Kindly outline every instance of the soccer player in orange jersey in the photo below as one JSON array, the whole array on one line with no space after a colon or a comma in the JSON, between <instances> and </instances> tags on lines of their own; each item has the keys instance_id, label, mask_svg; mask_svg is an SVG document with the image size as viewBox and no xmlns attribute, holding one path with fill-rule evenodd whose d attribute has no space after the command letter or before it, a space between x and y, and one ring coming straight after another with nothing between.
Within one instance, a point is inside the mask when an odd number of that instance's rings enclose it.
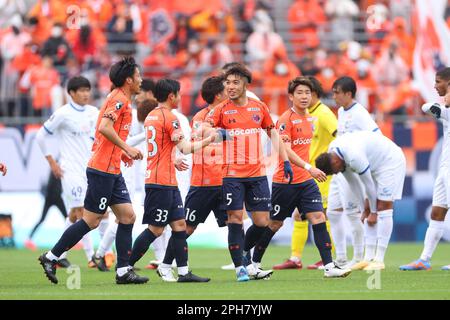
<instances>
[{"instance_id":1,"label":"soccer player in orange jersey","mask_svg":"<svg viewBox=\"0 0 450 320\"><path fill-rule=\"evenodd\" d=\"M222 203L222 172L223 168L222 147L222 142L218 143L213 143L193 154L193 163L191 179L190 183L191 185L185 201L186 233L188 238L195 230L200 223L204 223L211 211L215 213L217 224L221 227L226 226L227 215ZM213 76L205 80L202 85L201 92L202 97L208 104L208 106L199 111L193 118L191 122L192 132L192 141L200 141L202 137L202 126L208 114L219 104L227 98L224 92L223 77ZM163 262L158 269L158 272L161 276L163 280L167 280L165 275L170 273L171 264L174 258L174 251L170 249L174 242L170 240Z\"/></svg>"},{"instance_id":2,"label":"soccer player in orange jersey","mask_svg":"<svg viewBox=\"0 0 450 320\"><path fill-rule=\"evenodd\" d=\"M125 141L128 135L131 123L131 99L132 95L139 93L142 80L140 74L138 66L132 57L125 57L111 67L109 77L115 88L108 96L99 113L93 147L93 152L86 171L88 184L84 206L83 218L68 228L51 250L39 257L40 262L48 279L54 283L58 283L56 276L56 264L62 253L70 249L87 233L98 226L109 205L119 221L116 237L117 263L116 284L143 283L147 282L148 278L137 275L129 265L129 254L132 244L132 230L135 218L128 191L120 170L121 160L131 165L133 160L139 160L144 157L139 150L126 144Z\"/></svg>"},{"instance_id":3,"label":"soccer player in orange jersey","mask_svg":"<svg viewBox=\"0 0 450 320\"><path fill-rule=\"evenodd\" d=\"M174 162L176 147L184 154L192 153L207 146L218 138L218 134L214 132L201 141L189 142L184 139L179 120L171 111L178 106L181 98L179 81L170 79L160 79L155 86L155 97L159 103L158 107L149 113L144 124L146 130L148 151L145 185L145 195L143 224L148 224L148 228L139 235L133 246L130 262L132 266L144 255L153 241L160 236L168 223L172 230L169 249L173 250L178 269L178 280L173 276L169 265L169 274L160 275L164 277L166 281L191 282L206 282L211 279L197 276L188 270L188 258L186 236L186 224L182 201L176 178Z\"/></svg>"},{"instance_id":4,"label":"soccer player in orange jersey","mask_svg":"<svg viewBox=\"0 0 450 320\"><path fill-rule=\"evenodd\" d=\"M326 220L323 211L321 194L314 178L321 182L326 181L326 175L318 169L312 167L305 159L309 160L309 151L313 134L313 118L308 113L307 109L310 105L312 97L311 93L313 86L307 78L299 77L290 81L288 87L288 95L294 106L282 114L278 121L277 126L280 136L285 144L289 159L293 164L294 178L291 184L285 179L283 163L279 163L278 169L273 177L272 192L272 209L270 213L270 219L269 226L256 244L253 259L253 263L260 263L263 255L273 236L281 227L285 219L291 216L295 208L308 219L312 226L314 233L314 240L325 266L325 277L344 277L351 273L351 269L339 269L332 260L330 236L326 228Z\"/></svg>"},{"instance_id":5,"label":"soccer player in orange jersey","mask_svg":"<svg viewBox=\"0 0 450 320\"><path fill-rule=\"evenodd\" d=\"M279 137L269 113L269 109L263 102L247 97L246 88L251 81L251 73L242 65L236 65L227 70L224 75L226 92L229 98L213 109L206 120L211 126L224 128L232 139L226 141L224 148L225 164L223 184L223 197L228 216L228 240L230 253L234 264L238 281L246 281L250 280L248 271L245 265L253 266L243 259L243 253L246 254L255 244L267 227L269 219L270 201L270 192L264 166L262 162L262 153L260 139L261 132L265 131L272 140L275 149L283 161L283 171L286 177L293 178L293 173L284 148L280 142ZM242 228L244 205L244 200L246 209L252 212L253 224L247 231L244 239ZM263 271L258 268L253 269L256 278L263 278L269 276L273 271Z\"/></svg>"}]
</instances>

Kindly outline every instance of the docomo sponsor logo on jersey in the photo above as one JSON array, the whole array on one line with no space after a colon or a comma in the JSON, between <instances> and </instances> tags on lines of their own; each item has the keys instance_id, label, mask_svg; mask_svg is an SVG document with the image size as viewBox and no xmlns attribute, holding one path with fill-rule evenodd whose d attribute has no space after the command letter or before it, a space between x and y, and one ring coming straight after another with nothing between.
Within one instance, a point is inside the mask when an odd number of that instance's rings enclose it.
<instances>
[{"instance_id":1,"label":"docomo sponsor logo on jersey","mask_svg":"<svg viewBox=\"0 0 450 320\"><path fill-rule=\"evenodd\" d=\"M230 136L249 135L253 135L261 132L261 128L250 128L248 129L233 129L227 130L227 131Z\"/></svg>"},{"instance_id":2,"label":"docomo sponsor logo on jersey","mask_svg":"<svg viewBox=\"0 0 450 320\"><path fill-rule=\"evenodd\" d=\"M306 138L299 138L292 141L293 146L294 145L304 145L311 144L312 139L310 138L304 139Z\"/></svg>"}]
</instances>

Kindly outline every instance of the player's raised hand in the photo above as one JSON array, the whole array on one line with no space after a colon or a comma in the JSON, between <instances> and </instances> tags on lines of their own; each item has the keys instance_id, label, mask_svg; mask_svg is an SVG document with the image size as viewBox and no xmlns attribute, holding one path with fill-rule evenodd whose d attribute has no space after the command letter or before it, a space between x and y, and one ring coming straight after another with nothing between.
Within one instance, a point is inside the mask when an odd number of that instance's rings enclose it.
<instances>
[{"instance_id":1,"label":"player's raised hand","mask_svg":"<svg viewBox=\"0 0 450 320\"><path fill-rule=\"evenodd\" d=\"M325 173L319 169L312 167L308 170L309 172L313 178L320 182L325 182L327 179L327 177Z\"/></svg>"},{"instance_id":2,"label":"player's raised hand","mask_svg":"<svg viewBox=\"0 0 450 320\"><path fill-rule=\"evenodd\" d=\"M134 162L132 158L128 156L125 152L122 152L121 159L123 163L124 161L124 163L126 167L130 167L132 166Z\"/></svg>"},{"instance_id":3,"label":"player's raised hand","mask_svg":"<svg viewBox=\"0 0 450 320\"><path fill-rule=\"evenodd\" d=\"M143 159L143 155L141 151L139 149L132 147L128 146L128 147L125 151L126 153L131 159L136 160L141 160Z\"/></svg>"},{"instance_id":4,"label":"player's raised hand","mask_svg":"<svg viewBox=\"0 0 450 320\"><path fill-rule=\"evenodd\" d=\"M7 168L5 164L1 163L0 164L0 172L1 172L3 176L5 176L7 172Z\"/></svg>"},{"instance_id":5,"label":"player's raised hand","mask_svg":"<svg viewBox=\"0 0 450 320\"><path fill-rule=\"evenodd\" d=\"M184 161L187 161L183 158L177 158L176 160L175 158L174 164L175 168L179 171L184 171L188 169L189 169L189 165Z\"/></svg>"}]
</instances>

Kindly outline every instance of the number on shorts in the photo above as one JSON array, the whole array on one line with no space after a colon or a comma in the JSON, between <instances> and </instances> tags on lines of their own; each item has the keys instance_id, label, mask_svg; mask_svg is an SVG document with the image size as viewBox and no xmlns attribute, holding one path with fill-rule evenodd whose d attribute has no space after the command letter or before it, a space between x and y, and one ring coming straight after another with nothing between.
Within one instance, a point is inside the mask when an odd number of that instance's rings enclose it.
<instances>
[{"instance_id":1,"label":"number on shorts","mask_svg":"<svg viewBox=\"0 0 450 320\"><path fill-rule=\"evenodd\" d=\"M275 205L274 208L275 213L272 215L275 216L280 213L280 208L281 210L280 205Z\"/></svg>"},{"instance_id":2,"label":"number on shorts","mask_svg":"<svg viewBox=\"0 0 450 320\"><path fill-rule=\"evenodd\" d=\"M147 131L147 140L150 145L152 145L152 151L149 151L148 153L148 157L152 157L155 156L158 150L158 147L155 141L156 137L156 130L154 126L150 126L149 125L148 130L151 134L150 138Z\"/></svg>"},{"instance_id":3,"label":"number on shorts","mask_svg":"<svg viewBox=\"0 0 450 320\"><path fill-rule=\"evenodd\" d=\"M72 190L72 196L75 197L81 197L82 189L82 187L80 186L76 187L73 187Z\"/></svg>"},{"instance_id":4,"label":"number on shorts","mask_svg":"<svg viewBox=\"0 0 450 320\"><path fill-rule=\"evenodd\" d=\"M232 197L231 199L232 193L227 193L226 195L227 205L230 205L232 202Z\"/></svg>"},{"instance_id":5,"label":"number on shorts","mask_svg":"<svg viewBox=\"0 0 450 320\"><path fill-rule=\"evenodd\" d=\"M168 214L168 210L157 209L157 218L154 220L157 222L166 222Z\"/></svg>"},{"instance_id":6,"label":"number on shorts","mask_svg":"<svg viewBox=\"0 0 450 320\"><path fill-rule=\"evenodd\" d=\"M106 197L102 197L101 199L100 197L100 202L99 209L102 210L106 209L107 198Z\"/></svg>"},{"instance_id":7,"label":"number on shorts","mask_svg":"<svg viewBox=\"0 0 450 320\"><path fill-rule=\"evenodd\" d=\"M186 217L187 220L193 222L195 221L196 217L194 214L196 211L197 210L192 210L192 212L191 213L190 208L187 208L187 212Z\"/></svg>"}]
</instances>

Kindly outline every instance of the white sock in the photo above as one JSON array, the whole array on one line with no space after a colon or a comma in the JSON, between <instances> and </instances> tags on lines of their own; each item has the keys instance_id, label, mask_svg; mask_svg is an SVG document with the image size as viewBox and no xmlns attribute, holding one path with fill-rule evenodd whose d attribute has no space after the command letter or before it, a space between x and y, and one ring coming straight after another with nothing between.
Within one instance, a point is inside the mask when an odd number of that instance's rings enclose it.
<instances>
[{"instance_id":1,"label":"white sock","mask_svg":"<svg viewBox=\"0 0 450 320\"><path fill-rule=\"evenodd\" d=\"M364 251L364 227L361 221L361 213L357 212L358 213L351 213L347 215L347 217L350 223L352 233L354 253L352 258L356 261L360 261L363 259Z\"/></svg>"},{"instance_id":2,"label":"white sock","mask_svg":"<svg viewBox=\"0 0 450 320\"><path fill-rule=\"evenodd\" d=\"M336 260L347 260L346 244L345 233L342 217L344 213L341 211L328 210L327 213L328 220L330 221L330 225L333 241L335 246L336 254Z\"/></svg>"},{"instance_id":3,"label":"white sock","mask_svg":"<svg viewBox=\"0 0 450 320\"><path fill-rule=\"evenodd\" d=\"M185 267L178 267L178 275L184 276L185 275L188 273L188 266L183 266Z\"/></svg>"},{"instance_id":4,"label":"white sock","mask_svg":"<svg viewBox=\"0 0 450 320\"><path fill-rule=\"evenodd\" d=\"M331 262L327 264L323 267L327 270L331 269L335 267L335 264L332 262Z\"/></svg>"},{"instance_id":5,"label":"white sock","mask_svg":"<svg viewBox=\"0 0 450 320\"><path fill-rule=\"evenodd\" d=\"M105 234L109 225L109 220L107 217L106 219L102 219L98 227L99 235L100 233L100 238L104 238L103 237Z\"/></svg>"},{"instance_id":6,"label":"white sock","mask_svg":"<svg viewBox=\"0 0 450 320\"><path fill-rule=\"evenodd\" d=\"M376 250L377 244L377 231L378 223L373 226L368 226L367 219L364 221L365 239L365 251L364 260L366 261L370 261L374 259L375 257Z\"/></svg>"},{"instance_id":7,"label":"white sock","mask_svg":"<svg viewBox=\"0 0 450 320\"><path fill-rule=\"evenodd\" d=\"M155 259L158 261L162 261L164 258L167 247L167 245L171 235L171 230L170 232L169 228L165 228L163 232L152 244L154 249Z\"/></svg>"},{"instance_id":8,"label":"white sock","mask_svg":"<svg viewBox=\"0 0 450 320\"><path fill-rule=\"evenodd\" d=\"M59 257L60 261L62 259L66 259L68 251L66 251Z\"/></svg>"},{"instance_id":9,"label":"white sock","mask_svg":"<svg viewBox=\"0 0 450 320\"><path fill-rule=\"evenodd\" d=\"M392 233L393 227L393 209L387 209L389 210L378 211L378 218L377 225L378 223L377 238L377 248L375 258L374 260L378 262L384 262L384 258L389 242Z\"/></svg>"},{"instance_id":10,"label":"white sock","mask_svg":"<svg viewBox=\"0 0 450 320\"><path fill-rule=\"evenodd\" d=\"M256 269L260 269L261 267L261 263L257 262L252 262L253 267Z\"/></svg>"},{"instance_id":11,"label":"white sock","mask_svg":"<svg viewBox=\"0 0 450 320\"><path fill-rule=\"evenodd\" d=\"M50 251L48 251L46 255L46 258L52 261L58 260L60 259L56 256Z\"/></svg>"},{"instance_id":12,"label":"white sock","mask_svg":"<svg viewBox=\"0 0 450 320\"><path fill-rule=\"evenodd\" d=\"M90 234L90 232L86 234L85 234L81 240L81 241L87 258L89 262L94 254L94 250Z\"/></svg>"},{"instance_id":13,"label":"white sock","mask_svg":"<svg viewBox=\"0 0 450 320\"><path fill-rule=\"evenodd\" d=\"M432 255L444 232L444 221L430 220L429 226L427 229L424 242L424 248L422 253L420 259L427 261L431 259Z\"/></svg>"},{"instance_id":14,"label":"white sock","mask_svg":"<svg viewBox=\"0 0 450 320\"><path fill-rule=\"evenodd\" d=\"M98 249L96 255L98 257L102 257L110 250L115 239L118 226L119 225L116 222L110 223L106 232L102 238Z\"/></svg>"},{"instance_id":15,"label":"white sock","mask_svg":"<svg viewBox=\"0 0 450 320\"><path fill-rule=\"evenodd\" d=\"M296 263L299 263L300 262L300 258L296 256L292 256L288 259Z\"/></svg>"},{"instance_id":16,"label":"white sock","mask_svg":"<svg viewBox=\"0 0 450 320\"><path fill-rule=\"evenodd\" d=\"M171 269L171 265L163 263L162 262L159 266L160 268L167 269Z\"/></svg>"},{"instance_id":17,"label":"white sock","mask_svg":"<svg viewBox=\"0 0 450 320\"><path fill-rule=\"evenodd\" d=\"M119 277L122 276L128 272L130 268L130 266L126 266L128 267L124 267L118 268L116 272Z\"/></svg>"}]
</instances>

